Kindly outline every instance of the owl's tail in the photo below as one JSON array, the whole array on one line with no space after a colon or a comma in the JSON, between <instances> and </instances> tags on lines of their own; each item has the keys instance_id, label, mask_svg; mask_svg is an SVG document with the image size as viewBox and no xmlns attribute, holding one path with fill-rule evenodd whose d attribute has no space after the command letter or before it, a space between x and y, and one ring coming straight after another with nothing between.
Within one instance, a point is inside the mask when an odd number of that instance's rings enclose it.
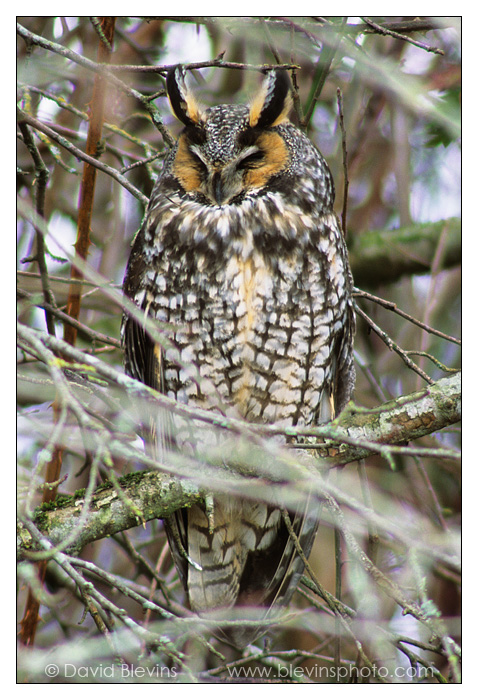
<instances>
[{"instance_id":1,"label":"owl's tail","mask_svg":"<svg viewBox=\"0 0 478 700\"><path fill-rule=\"evenodd\" d=\"M188 555L201 569L189 565L187 587L191 609L197 612L203 612L223 608L231 608L238 598L241 578L248 555L248 549L243 540L243 532L244 528L240 506L233 503L231 498L223 497L214 501L214 521L212 528L204 510L199 506L192 506L188 511Z\"/></svg>"}]
</instances>

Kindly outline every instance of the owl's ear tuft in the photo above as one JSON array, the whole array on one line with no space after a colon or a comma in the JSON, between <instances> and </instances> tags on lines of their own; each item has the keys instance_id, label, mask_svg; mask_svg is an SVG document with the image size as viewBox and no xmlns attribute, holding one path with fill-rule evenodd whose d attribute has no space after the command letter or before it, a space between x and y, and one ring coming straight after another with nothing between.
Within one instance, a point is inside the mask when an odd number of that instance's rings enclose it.
<instances>
[{"instance_id":1,"label":"owl's ear tuft","mask_svg":"<svg viewBox=\"0 0 478 700\"><path fill-rule=\"evenodd\" d=\"M201 121L202 113L198 103L194 95L186 84L184 68L179 64L168 71L166 81L167 92L172 110L178 119L183 122L186 126L192 126L196 125Z\"/></svg>"},{"instance_id":2,"label":"owl's ear tuft","mask_svg":"<svg viewBox=\"0 0 478 700\"><path fill-rule=\"evenodd\" d=\"M282 70L271 70L266 76L259 91L250 104L249 117L249 123L251 127L263 127L275 126L288 118L288 115L292 107L292 91L290 79L286 71Z\"/></svg>"}]
</instances>

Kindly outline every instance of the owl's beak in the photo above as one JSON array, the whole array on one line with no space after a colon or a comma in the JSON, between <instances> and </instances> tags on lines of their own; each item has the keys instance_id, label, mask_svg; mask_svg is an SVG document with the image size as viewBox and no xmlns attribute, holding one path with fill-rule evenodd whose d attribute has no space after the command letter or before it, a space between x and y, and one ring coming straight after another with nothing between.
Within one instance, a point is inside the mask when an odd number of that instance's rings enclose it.
<instances>
[{"instance_id":1,"label":"owl's beak","mask_svg":"<svg viewBox=\"0 0 478 700\"><path fill-rule=\"evenodd\" d=\"M224 184L222 177L222 172L223 171L219 170L214 172L211 183L212 187L212 192L214 199L218 205L222 204L226 201L227 197L227 189Z\"/></svg>"},{"instance_id":2,"label":"owl's beak","mask_svg":"<svg viewBox=\"0 0 478 700\"><path fill-rule=\"evenodd\" d=\"M209 176L207 180L206 189L205 193L213 203L219 206L226 204L239 194L243 189L242 177L236 166L236 160L219 166L217 165L209 171Z\"/></svg>"}]
</instances>

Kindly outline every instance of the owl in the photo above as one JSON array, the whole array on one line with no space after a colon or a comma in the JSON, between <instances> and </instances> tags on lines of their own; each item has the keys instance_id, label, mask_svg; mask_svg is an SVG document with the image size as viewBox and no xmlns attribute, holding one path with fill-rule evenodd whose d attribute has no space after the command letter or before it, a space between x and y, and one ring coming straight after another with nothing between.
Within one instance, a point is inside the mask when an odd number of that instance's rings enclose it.
<instances>
[{"instance_id":1,"label":"owl","mask_svg":"<svg viewBox=\"0 0 478 700\"><path fill-rule=\"evenodd\" d=\"M184 69L178 65L167 74L167 92L173 112L185 127L167 157L153 190L141 229L134 242L124 281L124 293L140 308L140 315L123 317L122 335L126 373L183 404L256 423L290 427L312 426L332 420L349 400L354 385L352 280L345 241L334 209L334 184L326 161L306 135L288 120L292 104L290 81L286 71L270 70L250 105L222 105L203 109L186 83ZM192 610L202 614L244 606L259 607L266 618L271 610L288 603L304 570L278 504L247 500L232 494L213 494L213 519L200 504L178 512L164 521L171 550ZM213 443L220 448L222 436L192 420L158 412L150 426L156 453L164 460L176 452L204 464L203 454ZM311 503L289 517L306 557L310 554L317 526L317 513ZM164 342L154 341L141 322L142 317L153 319ZM250 632L243 630L234 637L237 646L250 642Z\"/></svg>"}]
</instances>

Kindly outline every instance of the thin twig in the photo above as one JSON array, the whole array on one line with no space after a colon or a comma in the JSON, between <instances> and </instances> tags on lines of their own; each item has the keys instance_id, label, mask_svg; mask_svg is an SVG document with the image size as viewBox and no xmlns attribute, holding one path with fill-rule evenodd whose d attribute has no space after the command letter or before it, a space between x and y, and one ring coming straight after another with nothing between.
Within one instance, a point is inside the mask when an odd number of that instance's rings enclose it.
<instances>
[{"instance_id":1,"label":"thin twig","mask_svg":"<svg viewBox=\"0 0 478 700\"><path fill-rule=\"evenodd\" d=\"M281 514L288 531L290 537L299 556L304 564L304 568L308 573L315 585L320 586L316 576L310 565L308 560L303 551L296 533L295 532L288 513L285 509L281 509ZM362 645L352 630L346 618L342 613L339 607L334 606L332 609L346 631L354 642L361 659L368 668L373 669L373 664L364 652Z\"/></svg>"},{"instance_id":2,"label":"thin twig","mask_svg":"<svg viewBox=\"0 0 478 700\"><path fill-rule=\"evenodd\" d=\"M209 60L182 64L185 70L191 71L214 67L236 70L261 72L275 69L292 70L300 70L300 66L293 63L286 63L280 62L276 64L267 63L259 64L251 64L240 62L225 61L222 57ZM166 75L168 71L177 64L154 65L156 66L144 65L116 65L112 64L109 69L114 73L119 73L123 72L132 73L149 73Z\"/></svg>"},{"instance_id":3,"label":"thin twig","mask_svg":"<svg viewBox=\"0 0 478 700\"><path fill-rule=\"evenodd\" d=\"M405 41L426 51L441 55L445 55L443 50L428 45L396 31L378 24L366 17L362 17L362 20L369 26L374 29L375 32L383 35L392 37L399 40Z\"/></svg>"},{"instance_id":4,"label":"thin twig","mask_svg":"<svg viewBox=\"0 0 478 700\"><path fill-rule=\"evenodd\" d=\"M301 23L294 22L288 17L268 17L265 21L275 29L289 31L292 25L298 31L311 40L317 41L317 37L307 30L307 26L325 33L335 33L340 30L353 37L362 34L381 33L376 29L368 24L347 24L342 31L336 23L328 21L326 17L301 17ZM163 16L143 18L149 21L153 20L172 21L178 23L189 23L214 27L223 26L227 28L236 25L241 27L258 25L262 18L250 17L227 17L189 16ZM441 28L446 28L450 23L439 22L430 17L425 18L416 18L382 23L379 29L387 29L404 34L416 32L424 32Z\"/></svg>"},{"instance_id":5,"label":"thin twig","mask_svg":"<svg viewBox=\"0 0 478 700\"><path fill-rule=\"evenodd\" d=\"M396 304L355 287L353 289L353 296L355 297L368 299L401 316L429 333L461 346L462 342L461 340L435 329L398 308Z\"/></svg>"},{"instance_id":6,"label":"thin twig","mask_svg":"<svg viewBox=\"0 0 478 700\"><path fill-rule=\"evenodd\" d=\"M345 238L347 238L347 214L348 192L349 185L348 174L348 162L346 138L346 132L344 123L344 119L342 95L340 88L337 88L337 98L339 114L339 120L342 139L342 154L343 170L344 184L343 195L342 218L341 216L342 224L342 230Z\"/></svg>"},{"instance_id":7,"label":"thin twig","mask_svg":"<svg viewBox=\"0 0 478 700\"><path fill-rule=\"evenodd\" d=\"M162 135L166 143L170 146L174 143L174 139L164 125L159 111L144 95L130 87L116 77L111 71L112 65L105 66L97 63L55 42L50 41L28 30L20 24L17 24L17 33L26 41L28 45L37 45L47 50L58 54L65 58L74 62L90 71L101 74L103 76L116 87L142 104L150 116L153 123Z\"/></svg>"},{"instance_id":8,"label":"thin twig","mask_svg":"<svg viewBox=\"0 0 478 700\"><path fill-rule=\"evenodd\" d=\"M103 23L104 18L98 17L89 17L90 21L106 50L106 54L110 54L113 48L112 36L108 37L106 36L104 28Z\"/></svg>"},{"instance_id":9,"label":"thin twig","mask_svg":"<svg viewBox=\"0 0 478 700\"><path fill-rule=\"evenodd\" d=\"M45 134L52 140L73 154L75 157L92 165L99 170L104 172L117 181L145 206L148 204L148 198L144 195L135 187L117 170L103 163L99 160L87 154L83 151L75 146L71 142L43 123L25 112L18 110L19 116L19 121L25 122L37 130Z\"/></svg>"},{"instance_id":10,"label":"thin twig","mask_svg":"<svg viewBox=\"0 0 478 700\"><path fill-rule=\"evenodd\" d=\"M433 380L410 359L407 352L405 351L394 341L356 304L353 305L357 314L361 316L375 333L382 339L384 343L402 359L406 365L424 379L427 383L432 384Z\"/></svg>"},{"instance_id":11,"label":"thin twig","mask_svg":"<svg viewBox=\"0 0 478 700\"><path fill-rule=\"evenodd\" d=\"M445 225L442 230L439 237L431 265L431 273L425 300L424 311L424 321L427 322L431 317L433 309L436 303L436 295L437 275L443 268L443 263L445 255L446 243L449 232L449 226ZM423 353L428 347L428 338L422 330L421 337L420 349Z\"/></svg>"},{"instance_id":12,"label":"thin twig","mask_svg":"<svg viewBox=\"0 0 478 700\"><path fill-rule=\"evenodd\" d=\"M38 307L44 309L63 323L71 325L84 336L95 342L103 343L114 348L121 349L121 343L117 338L107 335L95 330L73 318L61 310L56 307L51 306L45 302L41 303L35 300L34 295L18 290L17 295L21 298Z\"/></svg>"},{"instance_id":13,"label":"thin twig","mask_svg":"<svg viewBox=\"0 0 478 700\"><path fill-rule=\"evenodd\" d=\"M373 506L372 499L368 477L365 467L364 460L358 460L357 467L362 493L363 500L366 508L373 510ZM368 555L373 563L376 564L376 554L379 541L377 526L373 523L368 523Z\"/></svg>"},{"instance_id":14,"label":"thin twig","mask_svg":"<svg viewBox=\"0 0 478 700\"><path fill-rule=\"evenodd\" d=\"M29 127L23 122L19 122L19 127L22 134L25 145L30 153L35 166L36 176L37 182L35 202L36 212L41 219L44 219L44 213L46 186L49 176L49 172L44 163L32 137ZM52 308L56 308L56 302L51 290L48 275L48 270L45 258L45 244L42 232L37 226L35 228L36 252L34 258L37 263L39 268L45 304ZM50 310L45 310L46 323L48 331L51 335L55 335L55 328L53 319Z\"/></svg>"},{"instance_id":15,"label":"thin twig","mask_svg":"<svg viewBox=\"0 0 478 700\"><path fill-rule=\"evenodd\" d=\"M439 386L450 384L459 391L460 375L434 383L429 389L399 399L384 408L368 409L351 408L349 416L345 410L334 423L315 427L288 428L272 425L254 425L246 421L224 416L216 412L196 408L178 402L126 375L97 357L70 346L60 339L55 339L41 332L19 324L18 329L19 338L39 349L38 340L47 348L61 356L67 356L75 362L89 366L90 370L125 391L131 396L151 401L157 406L189 420L199 420L207 424L245 437L268 450L274 455L278 454L272 443L266 439L276 436L285 436L298 439L308 437L328 439L336 445L330 461L336 464L346 464L348 457L337 449L342 442L358 447L362 446L366 454L380 452L384 455L395 450L404 454L415 454L454 459L459 459L459 454L453 450L404 447L396 444L408 438L427 434L460 419L460 407L446 406L445 397L440 394ZM402 413L413 406L413 428L417 433L407 430L407 423L402 421L402 433L394 418L394 410ZM382 414L381 428L391 422L391 432L383 438L388 444L379 443L379 436L374 429L375 416ZM432 391L434 387L441 397L438 401L444 412L436 416L436 423L429 419L433 404ZM426 424L417 426L421 400L425 402L425 409L428 419ZM323 449L327 452L327 445L311 443L296 445L300 449ZM376 441L365 439L367 434L365 417L367 413L374 419L369 429ZM357 416L357 436L353 435L354 416ZM348 459L358 459L357 453L353 450Z\"/></svg>"},{"instance_id":16,"label":"thin twig","mask_svg":"<svg viewBox=\"0 0 478 700\"><path fill-rule=\"evenodd\" d=\"M409 614L426 625L432 632L443 640L449 638L446 628L441 618L437 616L435 610L429 611L422 608L406 597L399 586L380 571L360 547L354 535L346 524L344 514L334 497L329 494L324 494L325 499L337 525L340 529L343 535L349 551L360 565L371 577L380 588L402 608L403 614ZM449 658L453 655L447 650L447 657Z\"/></svg>"},{"instance_id":17,"label":"thin twig","mask_svg":"<svg viewBox=\"0 0 478 700\"><path fill-rule=\"evenodd\" d=\"M324 84L331 67L334 58L338 50L340 44L343 37L343 33L339 31L331 44L323 44L320 56L315 68L313 83L304 112L305 113L303 126L307 127L313 115L315 107L318 101ZM343 28L347 19L345 17L341 26Z\"/></svg>"}]
</instances>

